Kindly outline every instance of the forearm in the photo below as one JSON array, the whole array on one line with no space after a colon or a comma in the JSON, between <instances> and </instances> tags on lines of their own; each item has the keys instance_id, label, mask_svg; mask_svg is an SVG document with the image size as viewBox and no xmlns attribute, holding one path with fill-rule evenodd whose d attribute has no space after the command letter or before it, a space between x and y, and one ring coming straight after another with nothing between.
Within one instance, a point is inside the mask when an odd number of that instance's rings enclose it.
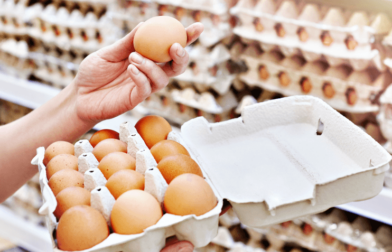
<instances>
[{"instance_id":1,"label":"forearm","mask_svg":"<svg viewBox=\"0 0 392 252\"><path fill-rule=\"evenodd\" d=\"M94 126L94 122L86 122L80 119L77 115L75 103L77 99L76 90L73 85L69 85L55 97L45 104L24 117L12 123L0 127L0 184L3 188L0 191L0 202L2 202L19 188L37 172L37 168L29 164L36 153L36 148L42 146L46 147L52 143L61 140L73 142L84 133Z\"/></svg>"}]
</instances>

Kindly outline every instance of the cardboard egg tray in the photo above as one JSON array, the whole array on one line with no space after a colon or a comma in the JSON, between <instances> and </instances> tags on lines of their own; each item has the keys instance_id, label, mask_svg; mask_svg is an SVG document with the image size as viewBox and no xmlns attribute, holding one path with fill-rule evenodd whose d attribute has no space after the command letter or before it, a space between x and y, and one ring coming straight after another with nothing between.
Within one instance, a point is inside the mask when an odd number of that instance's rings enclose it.
<instances>
[{"instance_id":1,"label":"cardboard egg tray","mask_svg":"<svg viewBox=\"0 0 392 252\"><path fill-rule=\"evenodd\" d=\"M109 18L105 14L98 19L95 13L89 12L84 16L80 10L74 9L70 14L66 7L61 7L57 9L54 5L47 5L44 10L40 4L37 4L29 8L36 13L32 19L33 27L28 30L28 35L35 39L43 42L48 46L60 48L64 50L69 50L71 49L81 53L85 52L90 53L114 42L120 37L120 30L112 24Z\"/></svg>"},{"instance_id":2,"label":"cardboard egg tray","mask_svg":"<svg viewBox=\"0 0 392 252\"><path fill-rule=\"evenodd\" d=\"M232 34L232 30L230 22L229 9L225 1L221 0L206 0L202 1L188 0L184 1L170 0L155 0L147 2L138 0L136 1L126 1L125 3L118 5L111 5L109 12L114 21L118 26L122 27L124 21L128 28L132 29L139 23L152 17L161 15L173 17L177 19L186 27L195 22L201 22L204 26L204 32L200 35L199 40L202 45L206 47L212 46L224 38Z\"/></svg>"},{"instance_id":3,"label":"cardboard egg tray","mask_svg":"<svg viewBox=\"0 0 392 252\"><path fill-rule=\"evenodd\" d=\"M206 245L217 235L219 214L222 206L222 199L228 199L241 222L250 227L258 228L309 214L323 211L333 206L353 201L371 198L378 194L382 188L385 171L389 169L390 156L380 145L341 115L319 99L313 97L297 96L267 102L245 107L240 118L218 123L209 123L202 117L191 120L183 125L180 133L170 133L168 139L177 141L184 145L201 168L206 180L212 187L218 199L218 204L213 210L201 216L176 216L166 213L157 224L146 229L142 234L132 235L120 235L113 233L103 242L86 251L159 251L164 245L166 237L175 235L181 240L189 240L198 248ZM98 162L91 152L93 148L86 139L75 143L75 154L79 159L79 171L85 175L85 188L92 192L91 205L100 211L108 222L114 199L105 186L106 181L97 166ZM120 140L128 142L128 153L136 158L136 170L146 176L145 189L161 202L167 185L156 166L156 162L133 126L123 123L120 127ZM46 215L46 223L51 235L57 224L53 213L57 204L46 177L46 168L43 164L45 148L39 147L32 163L38 165L43 202L40 213Z\"/></svg>"},{"instance_id":4,"label":"cardboard egg tray","mask_svg":"<svg viewBox=\"0 0 392 252\"><path fill-rule=\"evenodd\" d=\"M284 48L289 52L301 51L309 62L320 58L323 54L329 62L350 61L354 68L361 68L372 60L378 60L378 51L371 48L375 38L381 34L384 35L392 28L392 24L386 15L381 13L379 14L369 15L364 12L352 12L338 8L333 7L319 6L315 4L301 2L297 3L290 0L284 1L262 0L258 1L246 0L240 0L236 6L231 9L231 13L237 15L241 21L241 25L234 28L234 33L244 38L249 39L256 40L271 46L277 45Z\"/></svg>"},{"instance_id":5,"label":"cardboard egg tray","mask_svg":"<svg viewBox=\"0 0 392 252\"><path fill-rule=\"evenodd\" d=\"M391 75L387 72L382 73L377 76L368 70L350 72L344 66L327 68L329 66L321 61L305 63L301 58L295 57L283 59L277 52L274 51L260 55L245 53L241 57L246 63L249 69L246 73L240 75L239 78L244 81L249 85L258 86L268 90L281 93L286 96L306 94L316 96L322 99L337 110L358 113L373 112L379 110L379 106L376 104L375 99L379 93L385 89L392 81ZM333 90L328 98L324 90L328 86ZM357 97L356 101L350 101L349 97L351 91ZM311 85L304 86L305 82Z\"/></svg>"},{"instance_id":6,"label":"cardboard egg tray","mask_svg":"<svg viewBox=\"0 0 392 252\"><path fill-rule=\"evenodd\" d=\"M211 49L208 49L200 44L189 48L190 63L184 73L173 78L182 86L188 86L192 83L200 92L204 92L211 88L223 96L229 89L233 80L234 80L236 75L231 73L230 72L227 66L227 62L231 57L229 50L222 44L220 43Z\"/></svg>"}]
</instances>

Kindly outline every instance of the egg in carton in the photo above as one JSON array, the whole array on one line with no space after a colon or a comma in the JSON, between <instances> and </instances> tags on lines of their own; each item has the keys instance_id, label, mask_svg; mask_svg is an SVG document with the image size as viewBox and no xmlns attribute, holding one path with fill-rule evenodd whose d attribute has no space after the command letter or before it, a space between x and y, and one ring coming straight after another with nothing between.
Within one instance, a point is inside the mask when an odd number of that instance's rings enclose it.
<instances>
[{"instance_id":1,"label":"egg in carton","mask_svg":"<svg viewBox=\"0 0 392 252\"><path fill-rule=\"evenodd\" d=\"M63 49L64 50L69 50L70 48L70 40L72 36L72 34L70 37L70 30L68 26L68 23L70 18L70 14L66 8L64 7L60 7L57 11L56 15L56 19L54 19L52 24L51 25L51 30L53 33L55 37L55 43L58 47Z\"/></svg>"},{"instance_id":2,"label":"egg in carton","mask_svg":"<svg viewBox=\"0 0 392 252\"><path fill-rule=\"evenodd\" d=\"M213 188L219 199L228 198L241 221L248 226L256 228L327 209L333 205L343 204L347 201L365 199L377 195L382 188L383 173L388 167L390 156L385 150L363 132L319 99L311 97L291 97L245 107L241 118L209 125L201 116L182 125L181 134L171 134L169 139L176 139L182 143L201 166ZM217 207L204 216L194 217L166 216L176 218L178 222L172 219L165 223L165 215L160 223L147 229L143 234L125 237L122 241L112 241L117 235L111 234L108 239L96 247L117 246L127 243L127 248L132 249L138 246L138 251L157 251L164 246L166 228L174 224L176 228L170 230L170 236L174 230L179 238L189 240L197 247L205 246L216 234L219 214L222 206L220 199ZM43 161L44 149L39 147L38 154L32 163L38 163L40 168L40 181L44 197L44 205L40 211L47 214L51 234L55 223L52 213L56 205L53 194L48 187ZM123 123L120 132L120 139L128 139L128 153L138 158L138 151L147 160L145 155L149 153L135 130ZM241 159L250 161L254 155L263 155L262 160L268 160L273 153L281 153L279 157L272 157L274 168L263 169L251 163L238 170L234 160L238 160L238 153L241 153ZM308 137L322 145L311 144L304 149L271 150L271 146L268 141L274 142L288 141L289 146ZM308 176L303 174L303 169L287 169L288 166L296 166L286 154L294 152L302 157L307 156L306 160L296 160L306 167L306 171L318 174L322 171L327 173L324 178L317 177L315 182L308 181ZM215 167L223 167L226 171L230 166L231 174L237 181L239 175L249 174L247 179L238 181L243 185L233 188L232 183L226 184L214 180L222 177L222 172ZM275 194L279 192L280 197L266 195L260 198L260 192L266 192L263 187L274 188L268 192ZM138 171L142 170L147 174L151 172L153 177L157 173L148 169L151 165L139 166ZM263 152L253 146L248 146L249 141L259 144L266 144ZM276 181L282 181L282 173L286 176L285 184L294 184L287 187L276 185ZM296 190L283 190L294 186L303 188L309 193L300 193ZM76 155L85 152L83 142L78 142L77 145L84 148L75 150ZM219 156L212 152L219 149L227 154ZM105 194L104 186L92 193ZM264 178L267 170L272 173L260 184L260 178ZM259 138L264 129L270 138ZM233 132L242 133L230 141ZM267 122L266 128L259 129L261 122ZM335 145L325 139L333 137ZM290 130L276 130L282 127L290 127ZM363 183L374 185L363 189ZM317 191L317 196L313 193L318 182ZM292 131L298 138L293 139ZM341 132L351 132L349 136ZM303 155L312 151L313 155ZM369 168L369 159L373 161ZM361 149L353 150L353 146ZM252 172L244 172L248 168ZM93 168L93 173L99 170ZM254 190L248 190L251 185ZM326 151L331 155L325 156ZM293 180L294 175L299 179ZM251 183L257 179L258 183ZM272 137L280 139L275 141ZM196 234L202 234L196 238ZM282 117L282 107L284 112Z\"/></svg>"}]
</instances>

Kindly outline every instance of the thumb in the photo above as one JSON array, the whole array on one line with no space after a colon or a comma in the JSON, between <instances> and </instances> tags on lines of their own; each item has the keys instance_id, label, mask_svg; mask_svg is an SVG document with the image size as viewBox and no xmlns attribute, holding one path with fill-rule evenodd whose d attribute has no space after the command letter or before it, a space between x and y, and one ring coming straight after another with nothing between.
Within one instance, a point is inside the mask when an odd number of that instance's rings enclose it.
<instances>
[{"instance_id":1,"label":"thumb","mask_svg":"<svg viewBox=\"0 0 392 252\"><path fill-rule=\"evenodd\" d=\"M97 51L98 56L99 56L103 59L110 62L119 62L127 59L131 53L135 50L133 42L135 34L137 30L143 23L144 22L141 22L129 33L121 39L116 42Z\"/></svg>"},{"instance_id":2,"label":"thumb","mask_svg":"<svg viewBox=\"0 0 392 252\"><path fill-rule=\"evenodd\" d=\"M164 248L161 252L192 252L194 247L191 242L185 241L182 241L175 243Z\"/></svg>"}]
</instances>

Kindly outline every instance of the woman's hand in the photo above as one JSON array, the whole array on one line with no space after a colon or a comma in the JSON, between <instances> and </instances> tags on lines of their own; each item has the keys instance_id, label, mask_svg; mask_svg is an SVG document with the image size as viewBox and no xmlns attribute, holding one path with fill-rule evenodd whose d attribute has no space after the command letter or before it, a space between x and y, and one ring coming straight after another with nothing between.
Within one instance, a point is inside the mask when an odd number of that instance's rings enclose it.
<instances>
[{"instance_id":1,"label":"woman's hand","mask_svg":"<svg viewBox=\"0 0 392 252\"><path fill-rule=\"evenodd\" d=\"M36 153L36 149L41 146L46 147L52 143L60 140L72 142L102 120L112 118L132 109L151 94L167 85L169 77L181 74L186 68L189 57L185 50L177 44L171 45L170 54L174 60L163 65L158 65L134 52L133 40L136 29L114 44L89 55L81 64L77 75L73 82L52 99L26 116L9 124L0 127L0 135L1 143L8 143L0 146L0 175L0 203L2 202L19 188L37 172L37 168L31 166L30 162ZM202 24L196 23L187 28L188 44L196 40L203 30Z\"/></svg>"},{"instance_id":2,"label":"woman's hand","mask_svg":"<svg viewBox=\"0 0 392 252\"><path fill-rule=\"evenodd\" d=\"M133 44L134 36L140 24L122 39L118 41L114 44L89 55L81 64L77 75L73 84L77 92L76 109L78 115L83 121L96 123L105 119L112 118L132 109L138 104L148 97L151 93L161 89L167 85L170 77L176 76L184 72L189 60L188 53L177 43L173 44L170 49L170 55L173 60L163 65L159 65L135 52ZM187 35L187 45L195 41L204 29L202 23L194 23L186 29Z\"/></svg>"}]
</instances>

